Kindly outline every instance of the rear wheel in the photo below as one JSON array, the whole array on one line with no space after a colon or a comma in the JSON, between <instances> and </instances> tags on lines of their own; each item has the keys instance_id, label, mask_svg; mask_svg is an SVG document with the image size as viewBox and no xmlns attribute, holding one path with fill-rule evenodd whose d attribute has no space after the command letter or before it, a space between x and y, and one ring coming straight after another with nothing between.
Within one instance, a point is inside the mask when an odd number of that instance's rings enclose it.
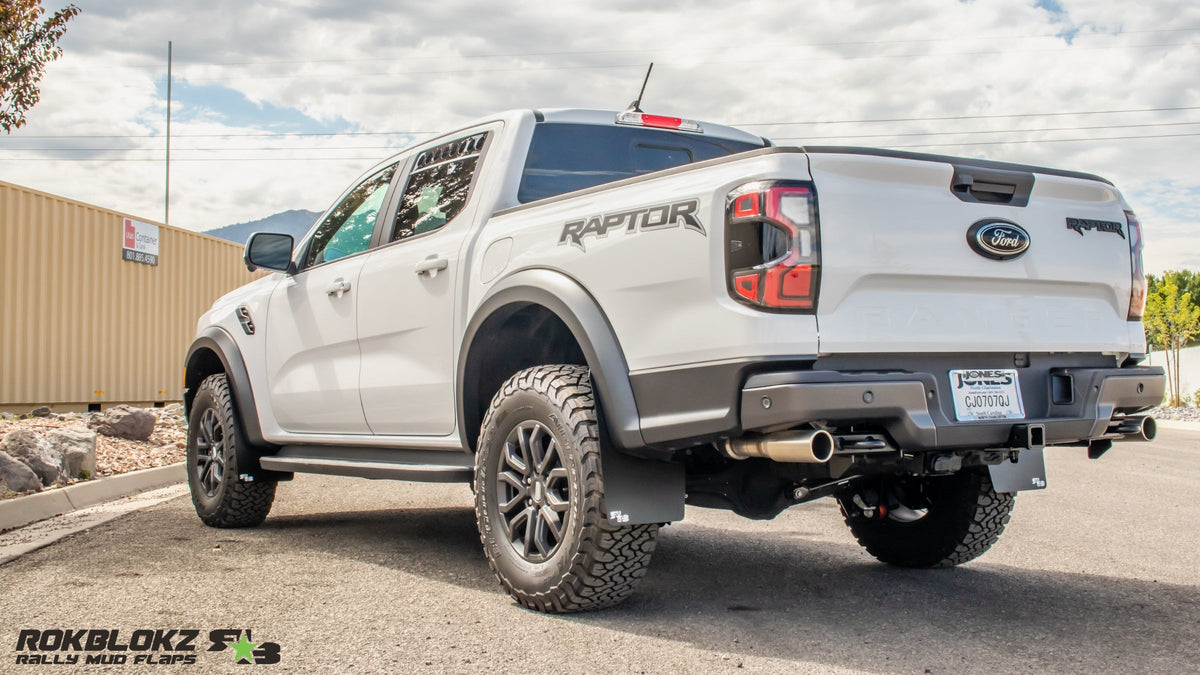
<instances>
[{"instance_id":1,"label":"rear wheel","mask_svg":"<svg viewBox=\"0 0 1200 675\"><path fill-rule=\"evenodd\" d=\"M476 462L475 505L481 539L488 562L507 592L524 607L547 612L572 612L602 608L625 599L646 571L654 546L658 525L612 526L602 513L603 474L600 462L600 432L588 368L574 365L540 366L521 371L508 380L494 398L483 421Z\"/></svg>"},{"instance_id":2,"label":"rear wheel","mask_svg":"<svg viewBox=\"0 0 1200 675\"><path fill-rule=\"evenodd\" d=\"M237 450L245 445L225 374L207 377L199 388L193 402L188 424L187 473L193 504L198 515L205 524L216 527L229 528L256 526L264 520L270 511L276 491L276 481L242 482L239 477Z\"/></svg>"},{"instance_id":3,"label":"rear wheel","mask_svg":"<svg viewBox=\"0 0 1200 675\"><path fill-rule=\"evenodd\" d=\"M1015 501L1015 494L995 492L986 469L971 469L948 476L884 478L869 488L860 488L857 493L839 499L845 521L860 544L873 556L885 563L909 568L938 568L955 566L979 557L996 542L1009 520Z\"/></svg>"}]
</instances>

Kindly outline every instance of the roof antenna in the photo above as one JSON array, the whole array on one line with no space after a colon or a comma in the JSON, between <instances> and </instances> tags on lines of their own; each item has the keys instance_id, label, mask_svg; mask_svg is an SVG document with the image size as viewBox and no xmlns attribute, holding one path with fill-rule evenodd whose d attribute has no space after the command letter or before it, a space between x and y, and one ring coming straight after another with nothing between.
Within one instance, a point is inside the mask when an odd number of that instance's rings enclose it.
<instances>
[{"instance_id":1,"label":"roof antenna","mask_svg":"<svg viewBox=\"0 0 1200 675\"><path fill-rule=\"evenodd\" d=\"M638 97L630 105L625 112L632 112L639 113L643 112L640 107L640 104L654 64L651 62L648 69L640 91Z\"/></svg>"}]
</instances>

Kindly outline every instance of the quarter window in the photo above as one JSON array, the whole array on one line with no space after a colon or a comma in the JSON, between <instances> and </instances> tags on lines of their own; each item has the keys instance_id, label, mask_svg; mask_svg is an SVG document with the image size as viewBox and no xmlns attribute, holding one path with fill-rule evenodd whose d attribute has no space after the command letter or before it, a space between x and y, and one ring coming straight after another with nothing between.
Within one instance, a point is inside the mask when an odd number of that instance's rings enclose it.
<instances>
[{"instance_id":1,"label":"quarter window","mask_svg":"<svg viewBox=\"0 0 1200 675\"><path fill-rule=\"evenodd\" d=\"M372 175L353 189L329 214L314 233L306 258L306 266L316 265L365 251L369 246L379 210L382 206L390 183L394 177L397 165L393 164Z\"/></svg>"},{"instance_id":2,"label":"quarter window","mask_svg":"<svg viewBox=\"0 0 1200 675\"><path fill-rule=\"evenodd\" d=\"M422 152L417 156L400 201L393 228L392 239L399 240L437 230L455 218L465 206L482 151L488 136L487 132L443 144Z\"/></svg>"}]
</instances>

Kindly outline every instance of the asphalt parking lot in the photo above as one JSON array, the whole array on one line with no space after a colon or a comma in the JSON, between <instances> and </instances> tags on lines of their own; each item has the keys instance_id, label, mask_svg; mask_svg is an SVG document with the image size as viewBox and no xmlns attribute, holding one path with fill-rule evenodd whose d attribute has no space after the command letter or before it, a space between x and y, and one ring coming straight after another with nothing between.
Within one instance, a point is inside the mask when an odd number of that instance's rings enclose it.
<instances>
[{"instance_id":1,"label":"asphalt parking lot","mask_svg":"<svg viewBox=\"0 0 1200 675\"><path fill-rule=\"evenodd\" d=\"M199 523L186 496L121 517L0 566L0 672L94 672L100 667L15 666L19 630L106 628L129 634L138 629L252 629L253 641L279 644L278 672L952 672L1196 672L1200 667L1200 531L1195 514L1200 505L1200 431L1164 429L1153 444L1121 444L1099 461L1087 460L1082 449L1048 450L1049 490L1020 495L1009 529L988 555L962 568L927 572L893 569L875 562L857 546L829 500L791 510L773 521L751 522L726 513L689 508L686 521L663 529L651 570L632 600L613 610L567 617L544 616L521 609L502 593L480 552L468 488L304 476L281 486L271 517L257 530L213 530ZM232 650L199 653L195 666L144 667L152 672L226 672L233 666Z\"/></svg>"}]
</instances>

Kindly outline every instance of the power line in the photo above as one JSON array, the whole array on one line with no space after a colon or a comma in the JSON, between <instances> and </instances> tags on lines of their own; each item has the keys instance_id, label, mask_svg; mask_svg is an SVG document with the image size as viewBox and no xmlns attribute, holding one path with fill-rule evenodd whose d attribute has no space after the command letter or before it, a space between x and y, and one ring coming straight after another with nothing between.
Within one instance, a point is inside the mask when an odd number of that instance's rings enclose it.
<instances>
[{"instance_id":1,"label":"power line","mask_svg":"<svg viewBox=\"0 0 1200 675\"><path fill-rule=\"evenodd\" d=\"M1006 141L991 141L963 143L918 144L912 145L890 145L885 147L892 148L948 147L955 146L972 146L1043 143L1082 142L1088 141L1093 142L1099 142L1119 140L1130 140L1153 139L1200 136L1200 133L1184 133L1182 134L1144 135L1134 136L1098 137L1038 140L1033 139Z\"/></svg>"},{"instance_id":2,"label":"power line","mask_svg":"<svg viewBox=\"0 0 1200 675\"><path fill-rule=\"evenodd\" d=\"M873 46L901 44L923 44L951 42L1062 38L1064 34L1060 33L996 36L971 36L944 38L922 38L887 40L845 41L797 43L793 42L777 44L788 49L807 47ZM742 46L721 46L654 49L576 50L453 55L456 59L473 59L608 55L617 54L657 54L686 49L688 53L722 51L728 51ZM331 59L303 59L272 61L187 62L187 67L212 67L321 64L399 62L436 60L443 61L447 56L412 57L414 56ZM1199 32L1200 27L1166 29L1124 30L1118 33L1077 33L1072 39L1095 37L1117 37L1121 35ZM148 64L124 66L120 68L139 69L158 69L162 65ZM112 70L108 67L72 68L68 65L59 69L66 70Z\"/></svg>"},{"instance_id":3,"label":"power line","mask_svg":"<svg viewBox=\"0 0 1200 675\"><path fill-rule=\"evenodd\" d=\"M1125 140L1141 140L1200 136L1200 133L1144 135L1054 139L1040 140L1036 139L972 142L899 145L888 145L882 147L891 148L963 147L1037 143L1041 144L1071 142L1101 142ZM304 162L315 161L377 161L383 158L377 156L359 157L271 157L209 158L191 158L173 159L172 162L229 162L262 161ZM161 162L159 158L8 158L0 157L0 162Z\"/></svg>"},{"instance_id":4,"label":"power line","mask_svg":"<svg viewBox=\"0 0 1200 675\"><path fill-rule=\"evenodd\" d=\"M261 161L301 162L320 161L378 161L382 158L378 156L368 156L366 157L253 157L235 158L172 158L172 163L189 162L228 162ZM162 163L162 158L8 158L0 157L0 162L149 162Z\"/></svg>"},{"instance_id":5,"label":"power line","mask_svg":"<svg viewBox=\"0 0 1200 675\"><path fill-rule=\"evenodd\" d=\"M771 137L774 141L798 140L807 141L841 139L858 139L936 136L958 136L1008 134L1025 134L1050 132L1169 127L1200 125L1200 121L1185 122L1059 127L1035 129L1008 129L992 130L911 132L907 133L854 134L823 136ZM174 152L290 151L398 150L402 150L405 146L390 145L380 146L237 146L215 147L172 147ZM75 147L71 148L51 147L0 147L0 151L53 152L160 152L160 148Z\"/></svg>"},{"instance_id":6,"label":"power line","mask_svg":"<svg viewBox=\"0 0 1200 675\"><path fill-rule=\"evenodd\" d=\"M824 140L842 138L882 138L928 136L950 136L996 134L1039 133L1048 132L1096 130L1139 128L1150 128L1197 125L1200 121L1194 122L1183 122L1123 125L1111 125L1033 129L976 130L972 131L900 133L890 134L846 135L807 137L770 137L774 140Z\"/></svg>"},{"instance_id":7,"label":"power line","mask_svg":"<svg viewBox=\"0 0 1200 675\"><path fill-rule=\"evenodd\" d=\"M686 64L690 68L701 66L741 66L788 63L813 63L873 59L917 59L931 57L1014 55L1125 49L1140 49L1177 46L1194 46L1200 44L1196 42L1178 42L1174 43L1153 43L1137 45L1115 45L1088 47L1072 47L1026 50L1004 50L895 54L840 55L825 57L797 58L779 58L744 60L704 61ZM641 69L645 63L568 65L560 66L522 66L495 68L473 68L442 70L379 71L370 73L355 72L356 78L383 77L404 77L420 75L467 75L512 72L579 70L599 70L633 68ZM346 73L340 71L327 73L295 72L280 75L187 77L182 78L191 83L221 83L253 81L328 78L344 78ZM661 63L669 66L674 64L662 58Z\"/></svg>"},{"instance_id":8,"label":"power line","mask_svg":"<svg viewBox=\"0 0 1200 675\"><path fill-rule=\"evenodd\" d=\"M394 131L392 132L284 132L205 134L172 134L172 138L212 138L235 137L311 137L356 136L404 135L428 135L442 132L426 131ZM10 137L17 140L24 139L92 138L120 139L127 138L160 138L162 134L133 134L115 135L83 134L72 134L70 135L19 135Z\"/></svg>"},{"instance_id":9,"label":"power line","mask_svg":"<svg viewBox=\"0 0 1200 675\"><path fill-rule=\"evenodd\" d=\"M735 123L726 126L745 127L853 124L998 119L1094 115L1191 111L1200 110L1200 106L1186 106L1136 109L1008 114L895 118L826 120L820 121L798 121ZM213 134L172 134L173 138L219 138L248 137L271 138L294 137L327 137L428 135L441 132L425 131L356 131L352 132L269 132ZM10 136L8 140L39 139L101 139L160 138L158 134L109 134L18 135Z\"/></svg>"},{"instance_id":10,"label":"power line","mask_svg":"<svg viewBox=\"0 0 1200 675\"><path fill-rule=\"evenodd\" d=\"M259 146L202 147L193 148L172 146L172 152L189 151L202 152L247 151L338 150L403 150L406 146L277 146L273 147ZM42 148L0 148L0 152L6 151L65 152L162 152L162 148L108 148L90 147L68 148L40 147Z\"/></svg>"},{"instance_id":11,"label":"power line","mask_svg":"<svg viewBox=\"0 0 1200 675\"><path fill-rule=\"evenodd\" d=\"M929 57L982 56L1111 50L1122 49L1139 49L1178 46L1194 46L1200 44L1195 42L1174 42L1131 45L1111 45L1087 47L1073 46L1059 48L1024 50L1005 50L896 54L841 55L826 57L796 58L778 58L747 60L726 60L689 63L686 67L709 66L742 66L763 64L829 62L868 59L917 59ZM439 70L378 71L369 73L359 72L353 74L357 78L383 77L405 77L421 75L468 75L509 72L584 70L604 70L634 68L642 69L644 63L604 64L533 66L526 65L496 68L474 68ZM342 71L321 73L311 72L292 72L274 75L218 76L180 76L184 80L191 84L222 83L254 81L329 78L345 78L346 74ZM659 59L664 65L674 65L664 59Z\"/></svg>"},{"instance_id":12,"label":"power line","mask_svg":"<svg viewBox=\"0 0 1200 675\"><path fill-rule=\"evenodd\" d=\"M938 121L1042 117L1085 115L1165 112L1200 110L1200 106L1172 107L1115 110L1005 114L953 116L940 117L888 118L856 120L801 121L779 122L736 123L727 126L743 127L843 124Z\"/></svg>"}]
</instances>

